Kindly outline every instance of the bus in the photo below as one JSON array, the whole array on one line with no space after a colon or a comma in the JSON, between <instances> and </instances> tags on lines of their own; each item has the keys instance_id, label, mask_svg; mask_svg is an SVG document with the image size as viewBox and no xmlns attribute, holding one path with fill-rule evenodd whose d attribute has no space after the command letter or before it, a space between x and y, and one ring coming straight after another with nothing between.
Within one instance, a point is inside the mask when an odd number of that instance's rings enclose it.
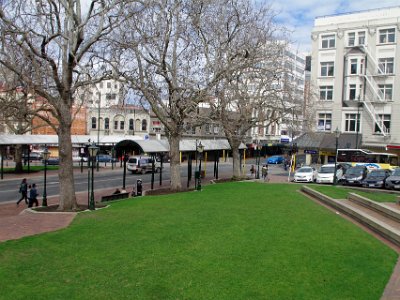
<instances>
[{"instance_id":1,"label":"bus","mask_svg":"<svg viewBox=\"0 0 400 300\"><path fill-rule=\"evenodd\" d=\"M398 156L394 154L381 152L373 152L369 150L361 149L338 149L337 154L337 163L347 163L353 166L360 165L365 165L369 170L374 169L393 169L398 167Z\"/></svg>"}]
</instances>

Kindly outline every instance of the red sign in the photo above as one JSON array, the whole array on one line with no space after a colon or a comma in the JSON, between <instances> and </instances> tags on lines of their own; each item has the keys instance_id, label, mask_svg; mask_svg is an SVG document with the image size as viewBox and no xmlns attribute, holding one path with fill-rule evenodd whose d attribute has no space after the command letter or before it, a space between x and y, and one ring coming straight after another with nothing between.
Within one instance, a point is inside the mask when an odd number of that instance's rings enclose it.
<instances>
[{"instance_id":1,"label":"red sign","mask_svg":"<svg viewBox=\"0 0 400 300\"><path fill-rule=\"evenodd\" d=\"M400 145L387 145L386 148L389 149L400 149Z\"/></svg>"}]
</instances>

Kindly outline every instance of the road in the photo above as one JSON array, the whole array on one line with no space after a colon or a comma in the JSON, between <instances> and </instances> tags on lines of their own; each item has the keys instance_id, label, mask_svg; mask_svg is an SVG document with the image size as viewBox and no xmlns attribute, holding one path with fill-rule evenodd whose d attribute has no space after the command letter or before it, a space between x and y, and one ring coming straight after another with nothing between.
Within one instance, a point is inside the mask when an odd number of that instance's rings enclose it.
<instances>
[{"instance_id":1,"label":"road","mask_svg":"<svg viewBox=\"0 0 400 300\"><path fill-rule=\"evenodd\" d=\"M95 191L101 189L122 188L123 182L123 169L118 166L112 170L109 165L107 168L100 168L99 171L94 170L94 187ZM0 202L16 201L20 196L18 191L21 179L7 179L7 174L4 181L0 181ZM57 172L48 172L47 181L47 196L50 197L59 194L59 182ZM144 184L150 184L151 180L151 173L143 174L133 174L126 172L126 186L127 190L131 191L135 184L137 179L141 179ZM88 170L85 168L83 172L75 171L75 188L76 192L88 191ZM26 174L29 184L36 183L40 197L41 198L43 192L44 180L43 172ZM232 173L232 163L219 163L219 178L223 178L230 177ZM164 164L162 175L163 186L169 186L170 174L169 164ZM270 174L274 174L283 176L287 176L282 167L270 165ZM187 183L187 164L182 163L181 170L181 174L183 182ZM207 178L213 178L213 162L207 162ZM156 172L154 182L154 187L159 188L159 178L160 174ZM253 162L250 160L246 162L246 171L250 171L250 166ZM194 186L194 175L189 185ZM195 168L195 164L192 165L193 173ZM201 169L204 170L204 162Z\"/></svg>"}]
</instances>

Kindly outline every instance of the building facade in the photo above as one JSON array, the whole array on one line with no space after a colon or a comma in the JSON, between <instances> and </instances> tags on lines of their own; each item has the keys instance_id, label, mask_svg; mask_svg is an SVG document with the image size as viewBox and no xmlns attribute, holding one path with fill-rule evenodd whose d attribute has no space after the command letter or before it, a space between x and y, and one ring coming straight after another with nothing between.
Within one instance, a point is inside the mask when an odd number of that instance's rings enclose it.
<instances>
[{"instance_id":1,"label":"building facade","mask_svg":"<svg viewBox=\"0 0 400 300\"><path fill-rule=\"evenodd\" d=\"M303 127L305 111L304 99L305 81L305 65L306 63L305 56L291 46L287 46L282 49L280 60L282 73L276 78L275 87L278 90L282 90L280 107L270 108L263 112L259 111L255 112L256 117L259 117L261 121L259 125L252 128L250 132L250 136L253 143L259 143L263 145L283 144L291 142L293 138L299 136L303 131Z\"/></svg>"},{"instance_id":2,"label":"building facade","mask_svg":"<svg viewBox=\"0 0 400 300\"><path fill-rule=\"evenodd\" d=\"M315 91L314 96L315 110L315 131L322 132L334 132L337 127L342 133L354 134L356 148L366 148L377 151L386 150L400 154L400 49L399 45L400 37L400 6L393 7L320 17L316 18L311 37L312 44L311 82Z\"/></svg>"}]
</instances>

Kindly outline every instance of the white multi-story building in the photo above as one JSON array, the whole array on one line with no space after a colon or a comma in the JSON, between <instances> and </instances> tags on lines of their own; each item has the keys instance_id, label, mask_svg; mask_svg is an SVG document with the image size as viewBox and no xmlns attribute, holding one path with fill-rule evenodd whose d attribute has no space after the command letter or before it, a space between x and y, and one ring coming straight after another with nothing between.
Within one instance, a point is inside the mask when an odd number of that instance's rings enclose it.
<instances>
[{"instance_id":1,"label":"white multi-story building","mask_svg":"<svg viewBox=\"0 0 400 300\"><path fill-rule=\"evenodd\" d=\"M253 141L258 141L264 144L287 143L297 136L303 131L304 101L305 71L305 56L292 47L288 46L282 50L281 63L282 70L281 74L276 81L276 88L284 91L281 96L282 98L281 107L271 108L264 112L255 112L256 116L266 120L259 125L261 126L256 126L251 129L251 137ZM272 122L270 120L277 120Z\"/></svg>"},{"instance_id":2,"label":"white multi-story building","mask_svg":"<svg viewBox=\"0 0 400 300\"><path fill-rule=\"evenodd\" d=\"M150 116L149 112L141 107L124 103L125 98L123 86L120 82L113 80L105 80L98 83L89 93L87 105L88 109L87 124L87 131L89 135L128 135L146 139L149 138L149 132Z\"/></svg>"},{"instance_id":3,"label":"white multi-story building","mask_svg":"<svg viewBox=\"0 0 400 300\"><path fill-rule=\"evenodd\" d=\"M354 133L355 147L376 150L391 149L395 151L400 148L400 42L400 24L399 20L400 12L400 6L320 17L316 18L312 34L312 57L311 80L316 92L316 114L315 131L332 132L337 128L344 133Z\"/></svg>"}]
</instances>

